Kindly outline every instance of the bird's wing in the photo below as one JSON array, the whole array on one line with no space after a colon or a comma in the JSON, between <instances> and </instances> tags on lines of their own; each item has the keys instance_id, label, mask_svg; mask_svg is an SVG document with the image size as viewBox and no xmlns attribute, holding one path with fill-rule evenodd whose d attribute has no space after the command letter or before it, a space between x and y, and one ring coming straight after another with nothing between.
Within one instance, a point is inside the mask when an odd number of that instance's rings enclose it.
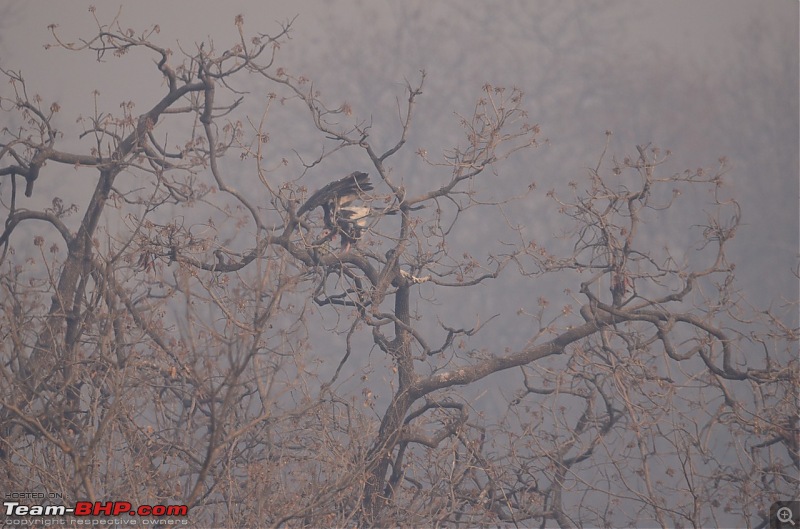
<instances>
[{"instance_id":1,"label":"bird's wing","mask_svg":"<svg viewBox=\"0 0 800 529\"><path fill-rule=\"evenodd\" d=\"M371 208L366 206L347 206L340 209L339 214L343 220L361 227L366 226L366 218L371 214Z\"/></svg>"},{"instance_id":2,"label":"bird's wing","mask_svg":"<svg viewBox=\"0 0 800 529\"><path fill-rule=\"evenodd\" d=\"M373 187L369 180L368 174L357 172L346 178L344 184L336 193L335 199L337 206L341 207L350 205L356 200L362 197L364 193L373 189Z\"/></svg>"},{"instance_id":3,"label":"bird's wing","mask_svg":"<svg viewBox=\"0 0 800 529\"><path fill-rule=\"evenodd\" d=\"M341 179L331 182L314 193L297 211L297 215L300 216L335 199L339 205L345 205L350 203L362 193L374 189L369 180L369 174L356 171Z\"/></svg>"}]
</instances>

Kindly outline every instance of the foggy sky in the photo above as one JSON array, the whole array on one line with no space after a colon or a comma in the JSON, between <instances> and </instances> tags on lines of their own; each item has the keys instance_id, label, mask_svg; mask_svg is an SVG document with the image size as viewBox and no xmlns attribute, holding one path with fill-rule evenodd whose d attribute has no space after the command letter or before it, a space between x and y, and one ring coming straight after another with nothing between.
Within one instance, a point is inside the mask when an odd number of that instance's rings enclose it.
<instances>
[{"instance_id":1,"label":"foggy sky","mask_svg":"<svg viewBox=\"0 0 800 529\"><path fill-rule=\"evenodd\" d=\"M396 98L403 100L406 78L413 83L422 68L429 74L407 148L391 161L394 175L411 190L427 188L448 174L435 174L413 154L420 148L436 154L461 140L456 114L470 114L485 82L524 90L531 121L539 124L548 143L500 166L494 180L475 184L498 198L517 194L533 180L538 191L507 209L507 215L538 241L552 245L564 226L545 193L584 178L604 147L606 129L613 131L609 157L636 154L635 145L651 143L675 153L665 172L705 167L713 170L723 155L731 161L725 193L741 202L743 223L730 248L743 298L761 307L797 298L798 216L798 2L741 0L648 2L633 1L581 2L534 1L482 2L372 2L156 1L123 2L120 25L140 31L157 23L161 32L153 37L161 45L193 52L194 43L211 38L221 50L238 41L234 16L244 14L246 33L275 33L281 22L296 17L291 40L282 46L277 64L310 78L328 101L351 103L355 114L373 121L372 139L382 148L398 134ZM52 40L47 25L57 22L59 34L75 42L91 35L95 24L86 2L6 1L0 22L0 68L23 71L30 92L61 105L57 128L74 130L76 117L93 114L94 89L102 111L118 112L121 101L136 101L136 112L145 112L166 90L150 57L103 58L42 47ZM442 302L449 323L468 327L495 314L503 314L487 331L495 347L521 347L530 336L513 314L518 307L531 307L539 295L561 296L566 284L537 285L535 292L517 287L518 277L511 274L491 285L502 296L489 296L479 287L456 306ZM288 109L276 109L270 129L276 159L286 156L292 163L273 173L275 179L294 180L302 171L291 150L313 157L320 139ZM701 230L681 225L702 222L710 209L708 197L689 197L687 209L672 211L653 233L658 245L674 245L689 253L698 245ZM46 207L56 195L83 205L96 176L50 166L41 174L34 197L20 207ZM468 218L452 242L476 254L509 234L478 218ZM369 169L367 160L352 150L327 160L307 175L310 189L354 170ZM230 160L223 163L236 185L262 193L259 180ZM269 88L254 80L239 87L251 93L246 110L259 113ZM120 2L97 2L97 17L106 24L118 13Z\"/></svg>"}]
</instances>

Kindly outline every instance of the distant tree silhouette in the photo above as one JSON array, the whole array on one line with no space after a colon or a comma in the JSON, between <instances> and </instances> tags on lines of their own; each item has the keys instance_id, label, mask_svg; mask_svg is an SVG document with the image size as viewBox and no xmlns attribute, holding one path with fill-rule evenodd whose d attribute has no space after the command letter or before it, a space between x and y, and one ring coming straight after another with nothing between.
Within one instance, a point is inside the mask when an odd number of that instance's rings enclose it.
<instances>
[{"instance_id":1,"label":"distant tree silhouette","mask_svg":"<svg viewBox=\"0 0 800 529\"><path fill-rule=\"evenodd\" d=\"M0 146L3 208L0 343L0 452L3 490L63 492L65 502L123 500L147 504L187 504L194 523L242 527L515 526L714 526L722 512L738 513L748 526L764 522L769 504L798 490L797 334L776 309L753 309L736 291L735 267L725 252L740 223L740 205L723 191L725 159L713 170L669 171L669 153L647 145L620 159L604 152L586 178L569 183L570 197L547 191L564 228L559 241L530 240L523 220L502 216L506 204L538 191L532 184L518 198L491 202L472 187L503 172L503 161L539 144L540 127L528 121L521 90L484 85L471 114L461 118L463 141L440 155L416 151L428 175L426 192L409 194L391 162L408 151L407 136L416 122L425 74L406 86L397 136L388 146L374 140L369 120L354 115L349 104L326 104L311 81L275 64L291 28L248 37L238 16L239 43L221 51L210 41L179 53L158 43L158 26L141 33L123 29L115 19L78 44L66 42L52 27L56 47L108 60L141 54L153 59L163 96L138 115L132 102L82 118L72 131L54 124L62 108L35 95L18 71L2 70L9 82L0 102L7 119ZM486 321L465 327L449 322L449 301L475 291L491 298L493 281L510 276L537 301L525 309L527 346L515 349L480 342ZM337 181L331 155L350 150L373 181L358 192L370 212L355 246L333 247L331 211L308 201L311 172ZM283 182L275 169L287 164L267 150L283 128L269 119L275 102L297 110L316 130L321 153ZM702 192L709 198L697 243L658 244L655 236L685 195ZM501 252L472 255L459 248L456 234L470 214L505 233ZM468 396L480 384L501 385L513 398L491 416ZM238 83L252 76L271 88L258 117L242 115L245 97ZM56 177L70 170L89 183L80 204L66 205ZM561 284L573 303L558 306L536 292L545 281ZM221 159L241 160L247 174L225 170ZM311 334L322 332L330 339L322 345Z\"/></svg>"}]
</instances>

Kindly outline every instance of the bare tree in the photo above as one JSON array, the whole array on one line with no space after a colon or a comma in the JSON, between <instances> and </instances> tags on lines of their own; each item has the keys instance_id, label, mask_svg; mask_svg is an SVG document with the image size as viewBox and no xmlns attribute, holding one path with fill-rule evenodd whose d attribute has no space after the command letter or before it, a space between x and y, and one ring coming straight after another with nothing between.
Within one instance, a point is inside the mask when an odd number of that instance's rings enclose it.
<instances>
[{"instance_id":1,"label":"bare tree","mask_svg":"<svg viewBox=\"0 0 800 529\"><path fill-rule=\"evenodd\" d=\"M507 170L506 160L538 144L539 127L527 121L522 91L485 85L471 113L461 118L463 142L438 156L418 150L419 163L431 176L427 191L410 196L392 167L394 158L404 154L426 74L409 83L398 105L399 133L389 146L373 141L370 123L352 114L350 104L328 105L309 80L275 64L291 28L288 23L274 35L246 36L242 17L235 18L241 42L220 51L210 41L179 54L157 43L158 26L138 34L113 21L79 44L68 43L52 28L56 47L105 59L141 53L153 57L164 94L141 115L130 102L116 115L99 110L71 132L54 126L61 108L34 95L19 72L4 70L12 92L0 99L2 110L20 126L4 128L0 153L6 223L2 235L2 378L0 426L4 490L62 491L66 501L123 499L142 504L188 504L194 522L232 526L483 526L487 525L650 526L763 525L769 504L796 491L799 465L795 389L798 383L797 329L785 323L782 310L796 309L796 299L779 300L782 309L753 310L736 289L735 268L725 253L739 223L740 205L724 193L725 160L715 170L669 171L669 154L645 145L621 160L604 153L587 178L570 182L571 197L549 193L565 230L558 241L534 241L520 220L501 215L515 198L491 203L472 187ZM449 321L448 305L436 306L450 292L492 295L491 284L508 276L532 293L542 281L562 284L571 302L561 305L536 295L535 309L524 309L526 346L510 349L486 339L487 321L468 327ZM358 232L339 233L350 243L337 248L336 196L309 195L306 177L346 149L369 164L373 182L349 199L360 203ZM286 162L268 151L283 129L270 118L276 105L301 110L323 147L286 182L275 176ZM711 206L695 244L661 239L660 225L688 193L707 192ZM456 236L476 213L506 232L500 251L474 257L459 247ZM69 206L51 190L53 176L68 168L94 184L83 203ZM473 391L500 382L511 397L493 416L472 401ZM271 87L257 118L245 116L243 83L255 79ZM48 197L50 207L29 210L20 194L24 182L26 197ZM225 170L222 161L238 158L251 169L244 175Z\"/></svg>"}]
</instances>

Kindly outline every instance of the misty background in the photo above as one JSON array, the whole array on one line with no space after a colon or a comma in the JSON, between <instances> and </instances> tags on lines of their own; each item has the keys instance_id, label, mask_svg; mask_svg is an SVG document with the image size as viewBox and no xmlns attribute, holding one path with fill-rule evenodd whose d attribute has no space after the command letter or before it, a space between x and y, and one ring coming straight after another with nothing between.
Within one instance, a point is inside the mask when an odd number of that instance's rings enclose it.
<instances>
[{"instance_id":1,"label":"misty background","mask_svg":"<svg viewBox=\"0 0 800 529\"><path fill-rule=\"evenodd\" d=\"M581 179L595 165L604 146L606 129L613 132L609 155L635 155L635 145L649 143L674 153L670 169L715 168L723 155L729 160L728 193L742 203L744 225L732 245L745 289L760 303L797 289L791 271L798 259L798 3L791 1L723 1L643 3L630 1L602 2L314 2L178 2L166 7L157 2L99 3L96 15L105 24L121 9L120 25L140 31L157 23L161 28L157 40L166 46L194 51L195 43L210 37L222 48L237 41L234 16L244 14L246 32L276 32L279 23L294 18L292 40L279 51L278 64L294 75L305 75L330 103L347 102L357 117L373 121L372 137L393 142L398 129L396 97L403 98L406 79L414 83L423 69L428 73L408 147L393 167L409 190L425 188L432 179L443 179L413 155L423 148L433 157L460 141L457 115L469 114L483 84L523 89L530 120L540 125L548 144L507 164L490 186L499 197L515 195L532 181L540 192L527 196L518 219L543 239L557 235L560 226L551 224L545 192ZM148 56L98 62L91 53L73 54L43 46L52 40L47 25L58 24L58 32L76 42L90 34L95 24L86 3L7 2L4 7L0 43L0 67L23 71L29 90L61 105L62 130L68 131L78 116L92 114L96 89L101 110L117 111L121 101L134 101L141 112L162 92L161 81ZM319 141L294 111L285 122L277 112L270 117L281 135L273 134L274 159L286 156L291 164L274 173L277 180L297 178L303 170L291 148L309 156L319 153ZM309 185L321 185L345 172L370 167L351 150L339 162L309 173ZM81 182L66 170L62 180L47 180L47 190L66 199ZM248 87L250 110L260 117L264 105L256 83ZM495 238L478 222L473 235L476 243ZM254 174L241 176L239 186L260 186ZM48 202L52 197L39 192L32 198Z\"/></svg>"},{"instance_id":2,"label":"misty background","mask_svg":"<svg viewBox=\"0 0 800 529\"><path fill-rule=\"evenodd\" d=\"M223 49L238 41L234 17L243 14L246 33L277 33L280 23L294 19L291 40L278 51L277 64L293 75L307 77L329 105L349 104L356 118L372 123L371 136L378 148L389 148L399 134L398 101L404 101L406 82L417 83L422 69L428 73L407 146L393 159L392 174L413 194L450 178L424 163L416 153L423 149L434 161L462 140L458 117L470 114L484 84L523 90L530 121L541 125L542 146L498 165L494 175L475 182L486 198L500 200L523 194L532 183L534 191L503 209L508 220L483 218L486 210L471 211L453 240L475 256L498 248L513 235L503 224L523 225L526 237L555 250L566 227L546 195L548 191L566 192L569 182L584 182L590 168L597 164L609 131L613 132L604 165L636 153L635 145L648 144L674 153L662 170L667 173L702 167L713 172L723 156L730 167L722 193L742 204L742 225L730 247L742 295L750 303L780 311L783 301L797 298L798 211L798 3L793 1L561 2L355 2L173 2L102 2L94 13L102 24L119 15L120 25L140 32L157 23L159 44L192 53L204 38ZM67 132L62 149L74 142L77 119L98 110L118 113L121 102L134 101L134 113L144 111L163 93L162 81L149 56L137 55L116 59L46 48L54 40L48 26L56 23L59 35L77 45L97 27L86 1L69 3L9 2L3 8L0 67L22 71L29 91L61 105L57 126ZM275 182L302 180L311 190L354 170L370 170L367 155L350 148L305 172L302 164L314 161L324 147L301 107L273 104L266 122L270 135L266 164ZM519 347L529 335L516 330L528 322L514 314L542 296L568 304L562 291L577 284L541 284L535 292L516 287L513 273L490 285L500 295L486 296L479 287L456 306L439 299L449 321L469 326L499 313L485 337L496 347ZM702 238L700 227L711 207L711 197L692 197L649 228L659 244L689 259ZM94 181L81 181L88 174L57 167L38 183L30 208L49 203L55 195L81 206ZM249 93L242 112L255 122L262 117L270 88L254 80L236 87ZM228 157L223 166L234 183L255 193L264 192L253 168ZM782 315L796 322L793 309Z\"/></svg>"},{"instance_id":3,"label":"misty background","mask_svg":"<svg viewBox=\"0 0 800 529\"><path fill-rule=\"evenodd\" d=\"M616 1L375 2L354 0L337 2L123 2L119 25L141 31L158 23L157 43L192 53L196 42L211 38L222 50L239 40L233 17L243 14L246 33L278 33L279 23L294 19L290 41L280 48L276 63L292 75L307 77L330 105L350 104L354 115L372 124L371 138L381 151L390 147L399 135L398 102L404 102L406 81L416 84L423 69L427 76L406 148L392 159L392 175L413 194L449 180L447 168L438 173L415 154L424 149L433 160L463 140L458 116L470 115L485 83L523 90L530 121L541 126L542 145L498 165L494 173L474 184L486 199L501 200L535 190L503 208L505 217L484 218L482 208L471 209L451 241L477 257L499 248L514 235L505 222L525 226L526 236L551 249L571 242L557 238L567 229L546 192L566 192L571 181L583 187L590 168L595 167L612 131L604 166L637 153L635 145L651 144L674 154L660 170L666 174L702 167L714 172L724 156L729 164L723 196L735 198L742 206L742 224L730 246L729 260L736 263L741 297L754 307L770 307L792 325L798 325L794 308L781 308L797 298L799 142L798 121L798 2L786 0L760 2L731 0L658 2ZM94 114L94 105L117 114L122 102L135 101L134 114L150 107L165 91L151 58L138 55L116 59L44 48L53 39L47 25L58 24L58 33L77 44L96 28L88 3L5 2L0 23L0 68L22 71L29 91L62 106L55 126L66 132L74 130L77 118ZM579 290L576 279L519 287L519 276L512 271L489 285L436 298L437 317L454 326L470 327L497 314L481 335L485 347L496 350L522 347L530 336L530 318L539 297L548 297L557 308L572 301L564 289ZM357 149L345 150L306 171L303 166L322 152L319 136L297 103L272 106L268 119L270 176L277 184L300 179L312 190L355 170L369 170L369 159ZM712 197L696 195L649 227L655 248L665 247L689 260L703 238L701 225L712 211ZM21 207L44 208L56 196L83 207L94 184L94 173L51 167L40 177L33 197ZM238 187L267 195L252 167L228 158L222 167ZM250 94L241 112L259 121L271 89L254 80L236 87ZM478 391L490 410L505 401L493 398L503 391L495 374ZM97 18L107 24L120 10L120 2L97 2ZM329 344L331 356L339 357L328 333L316 338ZM62 150L81 145L72 137L59 144Z\"/></svg>"}]
</instances>

